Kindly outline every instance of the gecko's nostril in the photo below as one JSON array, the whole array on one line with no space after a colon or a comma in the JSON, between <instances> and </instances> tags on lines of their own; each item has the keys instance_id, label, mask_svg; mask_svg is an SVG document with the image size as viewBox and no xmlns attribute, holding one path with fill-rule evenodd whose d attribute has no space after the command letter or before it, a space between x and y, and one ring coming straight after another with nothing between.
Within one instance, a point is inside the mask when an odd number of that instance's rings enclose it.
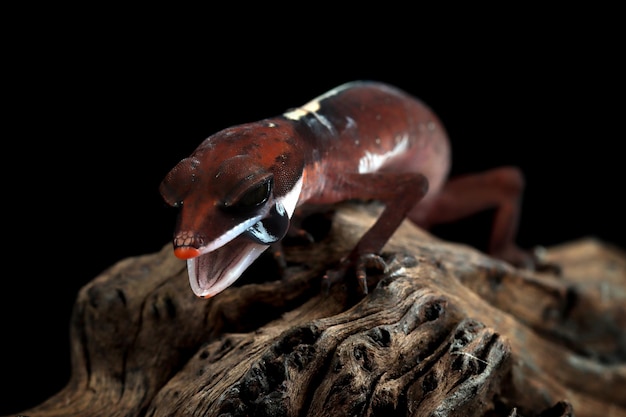
<instances>
[{"instance_id":1,"label":"gecko's nostril","mask_svg":"<svg viewBox=\"0 0 626 417\"><path fill-rule=\"evenodd\" d=\"M183 247L178 247L174 249L174 254L177 258L185 260L194 258L200 255L200 250L197 249L193 247L187 246L181 246Z\"/></svg>"}]
</instances>

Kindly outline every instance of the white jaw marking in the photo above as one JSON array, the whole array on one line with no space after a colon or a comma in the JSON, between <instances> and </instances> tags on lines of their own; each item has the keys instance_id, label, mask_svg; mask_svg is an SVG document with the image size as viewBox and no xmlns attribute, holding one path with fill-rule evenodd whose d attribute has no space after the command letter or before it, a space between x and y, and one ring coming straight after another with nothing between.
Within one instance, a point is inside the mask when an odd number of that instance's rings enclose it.
<instances>
[{"instance_id":1,"label":"white jaw marking","mask_svg":"<svg viewBox=\"0 0 626 417\"><path fill-rule=\"evenodd\" d=\"M287 212L289 218L291 218L296 207L299 199L301 190L303 185L303 177L301 176L292 189L282 197L275 199L284 206Z\"/></svg>"},{"instance_id":2,"label":"white jaw marking","mask_svg":"<svg viewBox=\"0 0 626 417\"><path fill-rule=\"evenodd\" d=\"M377 154L369 151L365 151L365 155L360 158L358 168L358 172L362 174L374 172L379 169L390 159L401 154L408 149L409 143L409 138L405 135L398 141L393 149L383 154Z\"/></svg>"},{"instance_id":3,"label":"white jaw marking","mask_svg":"<svg viewBox=\"0 0 626 417\"><path fill-rule=\"evenodd\" d=\"M261 220L263 216L255 216L231 229L206 246L201 249L201 255L187 261L189 281L193 291L198 297L207 298L214 296L234 283L241 275L269 246L253 242L244 237L237 239L240 235ZM275 199L275 204L280 212L283 208L291 219L297 205L303 184L302 175L291 190L283 196Z\"/></svg>"},{"instance_id":4,"label":"white jaw marking","mask_svg":"<svg viewBox=\"0 0 626 417\"><path fill-rule=\"evenodd\" d=\"M258 215L246 220L227 231L204 247L200 248L201 254L205 254L213 251L225 245L244 232L261 220L262 220L262 216ZM276 199L276 202L282 204L287 212L289 218L291 218L296 207L299 198L303 183L302 175L292 189L288 193L281 197Z\"/></svg>"},{"instance_id":5,"label":"white jaw marking","mask_svg":"<svg viewBox=\"0 0 626 417\"><path fill-rule=\"evenodd\" d=\"M261 220L262 216L255 216L237 225L220 236L205 246L200 249L201 254L211 252L223 246L231 241L256 223Z\"/></svg>"}]
</instances>

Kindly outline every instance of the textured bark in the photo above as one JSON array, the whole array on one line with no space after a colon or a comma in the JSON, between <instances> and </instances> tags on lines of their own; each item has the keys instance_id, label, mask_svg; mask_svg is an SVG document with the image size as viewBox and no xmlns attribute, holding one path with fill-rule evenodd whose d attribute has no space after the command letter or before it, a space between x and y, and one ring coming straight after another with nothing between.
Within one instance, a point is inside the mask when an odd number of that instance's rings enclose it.
<instances>
[{"instance_id":1,"label":"textured bark","mask_svg":"<svg viewBox=\"0 0 626 417\"><path fill-rule=\"evenodd\" d=\"M243 277L244 285L230 288L209 301L196 298L189 289L184 262L174 258L169 243L158 253L122 260L84 287L77 298L72 320L72 378L66 388L39 406L22 414L33 416L364 416L609 416L626 416L626 254L590 238L547 249L546 260L561 264L562 276L519 270L463 245L440 241L406 222L384 249L390 269L371 285L369 296L359 296L353 278L324 291L320 276L349 250L376 217L369 207L346 205L335 214L331 233L318 244L286 247L286 279L274 281L262 260Z\"/></svg>"}]
</instances>

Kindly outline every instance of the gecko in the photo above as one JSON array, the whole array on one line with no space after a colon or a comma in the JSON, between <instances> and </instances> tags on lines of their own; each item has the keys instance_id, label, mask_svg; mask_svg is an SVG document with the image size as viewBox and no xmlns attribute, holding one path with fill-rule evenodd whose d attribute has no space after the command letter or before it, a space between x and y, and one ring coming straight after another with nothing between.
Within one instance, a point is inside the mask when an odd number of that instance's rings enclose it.
<instances>
[{"instance_id":1,"label":"gecko","mask_svg":"<svg viewBox=\"0 0 626 417\"><path fill-rule=\"evenodd\" d=\"M301 106L289 109L280 115L223 129L203 140L195 150L171 169L160 184L159 191L166 203L179 209L173 240L173 251L176 257L186 261L190 286L196 296L203 298L213 297L233 284L250 265L269 247L280 243L289 230L296 208L306 204L327 205L354 199L380 201L384 206L379 216L335 270L329 270L325 278L341 278L349 268L353 268L361 289L367 294L366 269L372 265L385 268L380 251L406 217L420 227L427 229L435 225L454 221L488 209L494 209L495 214L488 247L489 253L516 266L532 268L538 259L529 251L523 250L515 244L524 179L518 167L506 166L479 173L448 178L451 164L450 140L438 116L423 101L392 85L383 82L357 80L340 85Z\"/></svg>"}]
</instances>

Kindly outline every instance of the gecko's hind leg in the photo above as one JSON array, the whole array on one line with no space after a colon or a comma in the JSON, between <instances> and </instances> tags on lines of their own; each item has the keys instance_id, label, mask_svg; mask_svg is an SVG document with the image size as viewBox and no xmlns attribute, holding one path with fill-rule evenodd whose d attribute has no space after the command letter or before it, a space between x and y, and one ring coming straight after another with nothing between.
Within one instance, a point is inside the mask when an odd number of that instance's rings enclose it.
<instances>
[{"instance_id":1,"label":"gecko's hind leg","mask_svg":"<svg viewBox=\"0 0 626 417\"><path fill-rule=\"evenodd\" d=\"M496 209L490 238L488 251L492 256L506 261L518 267L559 273L560 269L557 265L547 263L541 259L536 252L521 249L515 242L520 215L521 201L524 185L524 179L520 170L515 167L502 167L480 173L464 175L451 179L426 207L416 206L408 216L417 224L426 228L439 224L452 222L472 215L485 210Z\"/></svg>"}]
</instances>

